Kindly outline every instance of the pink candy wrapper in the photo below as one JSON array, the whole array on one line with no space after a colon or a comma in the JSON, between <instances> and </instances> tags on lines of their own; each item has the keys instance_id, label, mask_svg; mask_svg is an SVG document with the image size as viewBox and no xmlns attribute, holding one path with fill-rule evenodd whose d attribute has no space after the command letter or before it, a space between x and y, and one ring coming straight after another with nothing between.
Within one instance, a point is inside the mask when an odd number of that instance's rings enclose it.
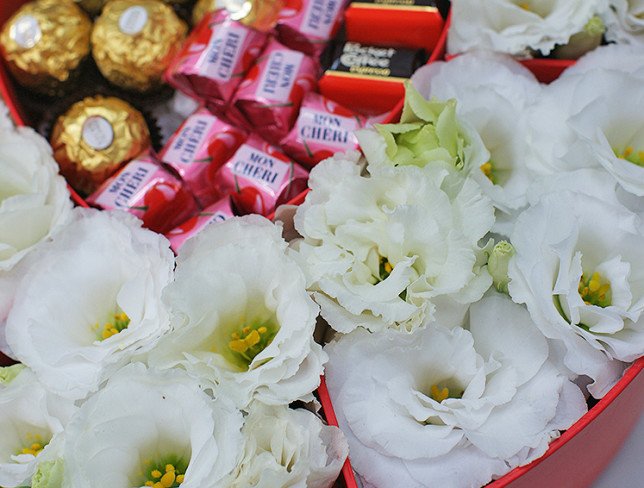
<instances>
[{"instance_id":1,"label":"pink candy wrapper","mask_svg":"<svg viewBox=\"0 0 644 488\"><path fill-rule=\"evenodd\" d=\"M287 0L285 6L280 12L277 27L280 41L287 46L318 58L329 40L334 36L342 21L347 0Z\"/></svg>"},{"instance_id":2,"label":"pink candy wrapper","mask_svg":"<svg viewBox=\"0 0 644 488\"><path fill-rule=\"evenodd\" d=\"M142 219L145 227L160 233L165 233L198 212L199 208L193 197L183 186L180 180L165 170L146 153L130 162L115 175L102 184L100 188L87 199L88 203L105 210L124 210Z\"/></svg>"},{"instance_id":3,"label":"pink candy wrapper","mask_svg":"<svg viewBox=\"0 0 644 488\"><path fill-rule=\"evenodd\" d=\"M271 40L261 56L240 85L233 99L233 109L241 114L246 126L257 132L270 142L277 142L289 132L296 117L305 94L315 89L320 71L317 62L310 57L285 47L275 40Z\"/></svg>"},{"instance_id":4,"label":"pink candy wrapper","mask_svg":"<svg viewBox=\"0 0 644 488\"><path fill-rule=\"evenodd\" d=\"M189 116L170 139L160 153L160 159L165 163L174 168L203 207L208 206L220 198L216 188L217 173L220 167L225 164L246 139L247 135L244 131L225 122L203 108Z\"/></svg>"},{"instance_id":5,"label":"pink candy wrapper","mask_svg":"<svg viewBox=\"0 0 644 488\"><path fill-rule=\"evenodd\" d=\"M257 136L252 135L237 151L229 161L218 171L217 184L221 194L229 194L237 208L241 213L256 213L266 216L273 212L276 206L287 202L303 191L307 186L308 172L292 161L286 155Z\"/></svg>"},{"instance_id":6,"label":"pink candy wrapper","mask_svg":"<svg viewBox=\"0 0 644 488\"><path fill-rule=\"evenodd\" d=\"M309 167L313 166L336 153L360 148L354 131L367 126L367 119L312 91L305 96L299 115L292 130L281 142L282 149L289 155L299 162Z\"/></svg>"},{"instance_id":7,"label":"pink candy wrapper","mask_svg":"<svg viewBox=\"0 0 644 488\"><path fill-rule=\"evenodd\" d=\"M255 30L230 19L226 10L222 9L208 14L193 31L186 41L180 53L173 61L166 72L166 79L169 84L190 96L208 101L209 106L216 107L222 114L240 82L262 50L268 38L267 34Z\"/></svg>"},{"instance_id":8,"label":"pink candy wrapper","mask_svg":"<svg viewBox=\"0 0 644 488\"><path fill-rule=\"evenodd\" d=\"M229 219L234 216L231 206L231 202L229 197L224 198L209 206L179 226L167 233L166 236L170 241L171 247L176 253L185 243L189 239L198 233L211 223L215 223L222 222Z\"/></svg>"}]
</instances>

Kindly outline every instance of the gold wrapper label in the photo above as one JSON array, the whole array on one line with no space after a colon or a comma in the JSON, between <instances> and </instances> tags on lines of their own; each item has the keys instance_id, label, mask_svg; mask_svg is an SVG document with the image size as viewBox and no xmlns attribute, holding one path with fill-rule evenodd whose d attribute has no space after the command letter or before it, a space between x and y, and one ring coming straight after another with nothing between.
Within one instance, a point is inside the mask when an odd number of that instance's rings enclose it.
<instances>
[{"instance_id":1,"label":"gold wrapper label","mask_svg":"<svg viewBox=\"0 0 644 488\"><path fill-rule=\"evenodd\" d=\"M34 17L30 15L23 15L17 19L10 29L10 36L21 48L28 49L34 47L42 37L42 32L38 20Z\"/></svg>"},{"instance_id":2,"label":"gold wrapper label","mask_svg":"<svg viewBox=\"0 0 644 488\"><path fill-rule=\"evenodd\" d=\"M114 138L114 131L111 124L103 117L99 116L90 116L84 123L82 129L82 137L84 142L94 149L98 151L106 149L112 145Z\"/></svg>"},{"instance_id":3,"label":"gold wrapper label","mask_svg":"<svg viewBox=\"0 0 644 488\"><path fill-rule=\"evenodd\" d=\"M144 28L148 21L148 15L146 9L141 6L133 6L126 9L121 15L119 19L119 27L120 31L127 35L133 36L139 34Z\"/></svg>"},{"instance_id":4,"label":"gold wrapper label","mask_svg":"<svg viewBox=\"0 0 644 488\"><path fill-rule=\"evenodd\" d=\"M273 28L277 22L280 10L283 8L286 2L282 0L223 0L223 3L231 18L257 30L268 32Z\"/></svg>"}]
</instances>

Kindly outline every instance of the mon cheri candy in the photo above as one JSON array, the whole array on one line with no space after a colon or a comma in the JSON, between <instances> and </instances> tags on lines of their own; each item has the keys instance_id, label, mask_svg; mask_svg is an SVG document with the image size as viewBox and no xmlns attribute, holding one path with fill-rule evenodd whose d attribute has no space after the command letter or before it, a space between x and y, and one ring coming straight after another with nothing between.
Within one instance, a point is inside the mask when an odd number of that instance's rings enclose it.
<instances>
[{"instance_id":1,"label":"mon cheri candy","mask_svg":"<svg viewBox=\"0 0 644 488\"><path fill-rule=\"evenodd\" d=\"M342 21L344 9L348 0L287 0L285 7L280 12L277 27L280 41L290 47L316 57L321 54L329 40L334 36Z\"/></svg>"},{"instance_id":2,"label":"mon cheri candy","mask_svg":"<svg viewBox=\"0 0 644 488\"><path fill-rule=\"evenodd\" d=\"M188 38L179 55L175 58L166 72L166 79L171 85L189 95L203 100L223 111L230 100L242 79L261 52L268 38L267 34L246 26L232 19L225 9L209 13L194 30Z\"/></svg>"},{"instance_id":3,"label":"mon cheri candy","mask_svg":"<svg viewBox=\"0 0 644 488\"><path fill-rule=\"evenodd\" d=\"M297 115L304 95L316 88L319 72L318 63L312 58L284 46L275 40L271 40L261 56L240 85L233 99L233 110L240 115L243 122L271 142L277 142L289 132Z\"/></svg>"},{"instance_id":4,"label":"mon cheri candy","mask_svg":"<svg viewBox=\"0 0 644 488\"><path fill-rule=\"evenodd\" d=\"M207 226L216 223L225 221L234 216L234 213L231 206L231 201L229 197L225 197L204 209L200 212L179 226L166 233L166 236L169 240L172 249L177 253L187 240L197 234Z\"/></svg>"},{"instance_id":5,"label":"mon cheri candy","mask_svg":"<svg viewBox=\"0 0 644 488\"><path fill-rule=\"evenodd\" d=\"M156 232L163 233L167 232L196 213L199 209L192 195L184 187L181 181L164 169L148 154L144 153L129 163L120 171L106 182L87 199L88 203L106 210L124 210L143 220L144 226Z\"/></svg>"},{"instance_id":6,"label":"mon cheri candy","mask_svg":"<svg viewBox=\"0 0 644 488\"><path fill-rule=\"evenodd\" d=\"M221 194L229 194L238 210L243 213L256 213L266 216L273 212L277 206L287 202L306 189L308 177L308 172L295 163L279 150L253 134L245 143L241 145L234 155L218 172L217 185Z\"/></svg>"},{"instance_id":7,"label":"mon cheri candy","mask_svg":"<svg viewBox=\"0 0 644 488\"><path fill-rule=\"evenodd\" d=\"M220 167L228 161L238 148L247 139L247 134L242 130L227 123L214 115L206 109L202 108L189 116L170 139L160 153L159 157L165 163L172 167L181 177L203 207L211 204L220 198L216 186L217 172Z\"/></svg>"},{"instance_id":8,"label":"mon cheri candy","mask_svg":"<svg viewBox=\"0 0 644 488\"><path fill-rule=\"evenodd\" d=\"M316 93L308 93L305 97L297 120L292 130L281 142L282 149L289 155L299 162L311 167L338 152L359 149L359 143L353 131L363 128L367 125L367 119Z\"/></svg>"}]
</instances>

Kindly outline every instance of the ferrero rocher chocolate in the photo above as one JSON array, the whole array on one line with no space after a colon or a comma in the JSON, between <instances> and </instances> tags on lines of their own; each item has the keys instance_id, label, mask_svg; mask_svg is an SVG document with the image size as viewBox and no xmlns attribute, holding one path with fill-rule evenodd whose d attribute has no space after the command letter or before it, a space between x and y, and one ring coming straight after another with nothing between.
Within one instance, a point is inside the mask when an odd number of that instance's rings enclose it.
<instances>
[{"instance_id":1,"label":"ferrero rocher chocolate","mask_svg":"<svg viewBox=\"0 0 644 488\"><path fill-rule=\"evenodd\" d=\"M96 63L102 74L113 84L122 88L139 92L146 92L159 87L162 83L162 75L173 57L180 48L187 30L185 23L179 19L171 8L160 0L110 0L105 6L100 17L96 20L92 36L92 52Z\"/></svg>"},{"instance_id":2,"label":"ferrero rocher chocolate","mask_svg":"<svg viewBox=\"0 0 644 488\"><path fill-rule=\"evenodd\" d=\"M39 92L51 95L59 94L67 83L78 73L79 66L89 53L90 45L91 22L85 13L71 0L38 0L24 5L5 23L0 34L0 50L11 72L20 84Z\"/></svg>"},{"instance_id":3,"label":"ferrero rocher chocolate","mask_svg":"<svg viewBox=\"0 0 644 488\"><path fill-rule=\"evenodd\" d=\"M59 117L54 126L50 141L57 161L62 173L76 190L85 194L90 194L122 165L137 156L150 145L150 134L145 120L142 114L123 100L112 97L95 96L87 98L71 106L67 112Z\"/></svg>"},{"instance_id":4,"label":"ferrero rocher chocolate","mask_svg":"<svg viewBox=\"0 0 644 488\"><path fill-rule=\"evenodd\" d=\"M226 9L229 13L231 18L243 24L261 31L266 32L270 31L275 25L278 19L279 12L285 4L285 0L199 0L195 6L193 12L193 25L198 24L207 13L222 9Z\"/></svg>"}]
</instances>

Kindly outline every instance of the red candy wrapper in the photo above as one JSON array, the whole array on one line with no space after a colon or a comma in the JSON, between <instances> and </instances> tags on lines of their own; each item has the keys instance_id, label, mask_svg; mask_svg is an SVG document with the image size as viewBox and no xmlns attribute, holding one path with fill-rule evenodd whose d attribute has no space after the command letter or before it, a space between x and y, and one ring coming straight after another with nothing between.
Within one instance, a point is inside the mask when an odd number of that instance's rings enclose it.
<instances>
[{"instance_id":1,"label":"red candy wrapper","mask_svg":"<svg viewBox=\"0 0 644 488\"><path fill-rule=\"evenodd\" d=\"M283 44L317 58L323 51L327 43L336 33L342 21L344 9L348 0L287 0L285 6L280 12L277 28L280 40Z\"/></svg>"},{"instance_id":2,"label":"red candy wrapper","mask_svg":"<svg viewBox=\"0 0 644 488\"><path fill-rule=\"evenodd\" d=\"M222 222L234 216L231 205L230 197L226 197L207 207L199 213L188 220L181 225L168 232L166 236L169 240L172 248L175 253L184 245L186 241L201 231L208 225L214 223Z\"/></svg>"},{"instance_id":3,"label":"red candy wrapper","mask_svg":"<svg viewBox=\"0 0 644 488\"><path fill-rule=\"evenodd\" d=\"M124 168L101 185L102 186L87 199L88 203L106 210L124 210L143 220L144 226L151 230L161 233L167 232L196 213L199 209L193 197L183 186L181 181L162 168L149 154L145 153L127 164Z\"/></svg>"},{"instance_id":4,"label":"red candy wrapper","mask_svg":"<svg viewBox=\"0 0 644 488\"><path fill-rule=\"evenodd\" d=\"M248 136L244 131L225 122L207 110L203 108L189 116L170 139L159 155L161 161L175 169L204 208L220 198L216 188L217 172L222 165L226 163Z\"/></svg>"},{"instance_id":5,"label":"red candy wrapper","mask_svg":"<svg viewBox=\"0 0 644 488\"><path fill-rule=\"evenodd\" d=\"M275 40L271 40L260 58L240 85L233 99L234 110L239 112L247 125L271 142L277 142L289 132L296 117L304 95L316 88L319 68L317 62L310 57L285 47Z\"/></svg>"},{"instance_id":6,"label":"red candy wrapper","mask_svg":"<svg viewBox=\"0 0 644 488\"><path fill-rule=\"evenodd\" d=\"M166 72L166 79L169 84L190 96L206 100L212 106L223 112L240 82L262 50L267 40L268 35L248 27L231 19L224 8L208 14L190 35L179 54L173 61Z\"/></svg>"},{"instance_id":7,"label":"red candy wrapper","mask_svg":"<svg viewBox=\"0 0 644 488\"><path fill-rule=\"evenodd\" d=\"M307 186L308 172L292 161L286 155L257 136L252 135L246 143L242 144L230 160L218 171L217 185L221 194L229 194L237 208L243 213L256 213L266 216L273 212L276 206L287 202L303 191Z\"/></svg>"},{"instance_id":8,"label":"red candy wrapper","mask_svg":"<svg viewBox=\"0 0 644 488\"><path fill-rule=\"evenodd\" d=\"M292 130L281 142L282 149L289 155L299 162L309 167L313 166L336 153L359 148L358 140L353 132L367 126L367 119L316 93L308 93L305 97L298 118Z\"/></svg>"}]
</instances>

